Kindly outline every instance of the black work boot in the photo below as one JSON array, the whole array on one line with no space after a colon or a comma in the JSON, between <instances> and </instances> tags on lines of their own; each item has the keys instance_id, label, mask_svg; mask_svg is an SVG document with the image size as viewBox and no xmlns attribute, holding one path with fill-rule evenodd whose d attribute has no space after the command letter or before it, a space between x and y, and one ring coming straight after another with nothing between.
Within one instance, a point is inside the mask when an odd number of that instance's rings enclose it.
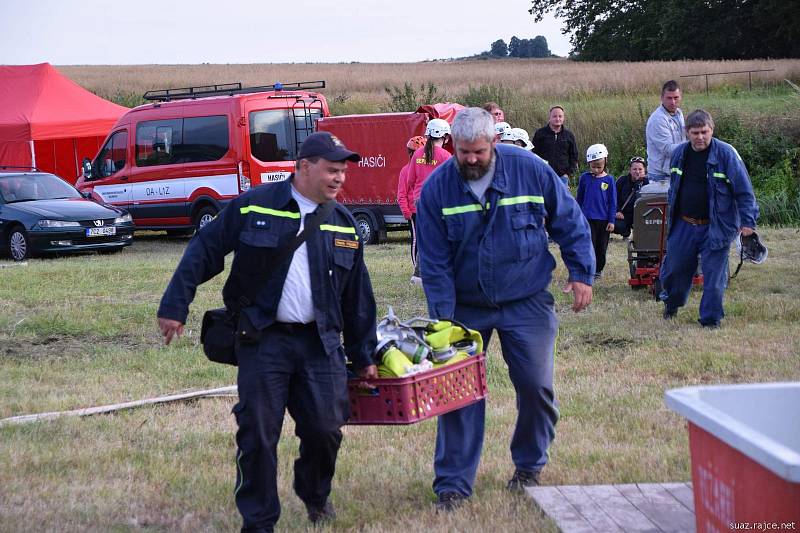
<instances>
[{"instance_id":1,"label":"black work boot","mask_svg":"<svg viewBox=\"0 0 800 533\"><path fill-rule=\"evenodd\" d=\"M677 309L673 309L669 308L665 305L662 317L666 320L671 320L675 317L677 313Z\"/></svg>"},{"instance_id":2,"label":"black work boot","mask_svg":"<svg viewBox=\"0 0 800 533\"><path fill-rule=\"evenodd\" d=\"M462 506L468 499L468 497L462 494L455 492L443 492L437 495L437 501L435 505L436 512L451 512Z\"/></svg>"},{"instance_id":3,"label":"black work boot","mask_svg":"<svg viewBox=\"0 0 800 533\"><path fill-rule=\"evenodd\" d=\"M539 486L539 478L540 472L527 471L516 469L512 477L508 482L506 487L508 491L523 493L527 487Z\"/></svg>"},{"instance_id":4,"label":"black work boot","mask_svg":"<svg viewBox=\"0 0 800 533\"><path fill-rule=\"evenodd\" d=\"M336 516L335 510L330 502L326 502L322 507L306 504L307 513L309 521L313 524L319 524L335 520Z\"/></svg>"}]
</instances>

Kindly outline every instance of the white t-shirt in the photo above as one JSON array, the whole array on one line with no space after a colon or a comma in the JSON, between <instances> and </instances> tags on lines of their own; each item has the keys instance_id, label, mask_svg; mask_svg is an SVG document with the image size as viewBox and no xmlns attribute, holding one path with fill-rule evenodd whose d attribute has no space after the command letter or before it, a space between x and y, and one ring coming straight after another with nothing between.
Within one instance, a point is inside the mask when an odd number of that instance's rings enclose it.
<instances>
[{"instance_id":1,"label":"white t-shirt","mask_svg":"<svg viewBox=\"0 0 800 533\"><path fill-rule=\"evenodd\" d=\"M307 323L315 321L307 249L307 243L305 242L295 250L282 291L276 314L276 321L290 323ZM301 216L301 221L298 233L303 230L305 216L317 208L318 204L301 195L292 184L291 194L298 204Z\"/></svg>"}]
</instances>

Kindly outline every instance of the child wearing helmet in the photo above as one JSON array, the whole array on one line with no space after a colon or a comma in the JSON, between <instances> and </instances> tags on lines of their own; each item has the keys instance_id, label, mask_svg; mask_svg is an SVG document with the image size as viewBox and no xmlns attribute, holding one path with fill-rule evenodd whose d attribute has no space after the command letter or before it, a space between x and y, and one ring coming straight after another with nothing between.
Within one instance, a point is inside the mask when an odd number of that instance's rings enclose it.
<instances>
[{"instance_id":1,"label":"child wearing helmet","mask_svg":"<svg viewBox=\"0 0 800 533\"><path fill-rule=\"evenodd\" d=\"M409 223L409 227L411 239L411 252L412 264L416 270L416 261L417 253L415 205L412 200L413 196L413 190L409 190L408 172L411 166L414 153L419 149L424 148L426 141L425 137L421 136L414 136L408 140L406 147L408 152L409 160L407 164L401 169L398 180L398 185L397 198L398 204L404 217Z\"/></svg>"},{"instance_id":2,"label":"child wearing helmet","mask_svg":"<svg viewBox=\"0 0 800 533\"><path fill-rule=\"evenodd\" d=\"M509 128L499 135L499 142L503 144L511 144L517 146L517 142L518 138L517 134L511 129Z\"/></svg>"},{"instance_id":3,"label":"child wearing helmet","mask_svg":"<svg viewBox=\"0 0 800 533\"><path fill-rule=\"evenodd\" d=\"M617 208L616 190L614 177L607 173L608 149L602 144L594 144L587 149L586 159L590 169L580 176L576 199L590 227L592 241L596 260L595 279L600 278L606 262L606 254L610 233L613 232Z\"/></svg>"},{"instance_id":4,"label":"child wearing helmet","mask_svg":"<svg viewBox=\"0 0 800 533\"><path fill-rule=\"evenodd\" d=\"M496 139L499 143L501 141L501 137L508 132L510 134L512 129L509 123L502 121L500 122L496 122L495 125Z\"/></svg>"},{"instance_id":5,"label":"child wearing helmet","mask_svg":"<svg viewBox=\"0 0 800 533\"><path fill-rule=\"evenodd\" d=\"M448 122L442 119L431 119L426 126L425 135L426 140L425 145L415 151L408 166L407 185L408 204L411 215L412 226L415 222L416 204L418 200L424 183L430 174L439 166L449 159L452 155L442 147L449 142L450 134L450 126ZM417 246L411 258L414 265L414 273L411 278L411 282L417 284L421 283L418 263ZM416 243L415 239L412 244Z\"/></svg>"},{"instance_id":6,"label":"child wearing helmet","mask_svg":"<svg viewBox=\"0 0 800 533\"><path fill-rule=\"evenodd\" d=\"M529 151L533 151L534 146L531 142L528 132L522 128L512 128L511 130L515 137L515 144Z\"/></svg>"},{"instance_id":7,"label":"child wearing helmet","mask_svg":"<svg viewBox=\"0 0 800 533\"><path fill-rule=\"evenodd\" d=\"M397 196L398 204L405 219L410 221L414 212L413 197L413 192L408 190L408 174L411 163L411 159L415 151L425 146L426 140L424 136L414 136L408 140L406 147L408 152L409 162L401 169L398 180L398 187Z\"/></svg>"}]
</instances>

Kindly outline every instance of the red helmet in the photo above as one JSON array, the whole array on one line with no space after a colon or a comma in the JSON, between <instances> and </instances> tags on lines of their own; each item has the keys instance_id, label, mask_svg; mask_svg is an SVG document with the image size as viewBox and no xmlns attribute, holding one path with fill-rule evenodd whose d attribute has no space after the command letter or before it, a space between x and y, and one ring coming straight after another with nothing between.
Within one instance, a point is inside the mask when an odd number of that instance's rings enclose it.
<instances>
[{"instance_id":1,"label":"red helmet","mask_svg":"<svg viewBox=\"0 0 800 533\"><path fill-rule=\"evenodd\" d=\"M408 149L416 150L426 145L426 141L425 137L421 136L415 136L410 138L406 145Z\"/></svg>"}]
</instances>

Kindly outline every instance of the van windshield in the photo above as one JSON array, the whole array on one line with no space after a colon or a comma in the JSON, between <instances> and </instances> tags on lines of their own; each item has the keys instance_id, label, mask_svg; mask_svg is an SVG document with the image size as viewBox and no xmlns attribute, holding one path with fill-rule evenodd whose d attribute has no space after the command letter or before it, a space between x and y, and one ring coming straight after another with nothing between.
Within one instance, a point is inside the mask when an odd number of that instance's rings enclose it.
<instances>
[{"instance_id":1,"label":"van windshield","mask_svg":"<svg viewBox=\"0 0 800 533\"><path fill-rule=\"evenodd\" d=\"M303 111L287 109L265 110L249 112L249 136L252 156L264 162L275 161L292 161L296 159L298 147L312 131L313 121L322 116L321 109L310 109L308 119Z\"/></svg>"}]
</instances>

